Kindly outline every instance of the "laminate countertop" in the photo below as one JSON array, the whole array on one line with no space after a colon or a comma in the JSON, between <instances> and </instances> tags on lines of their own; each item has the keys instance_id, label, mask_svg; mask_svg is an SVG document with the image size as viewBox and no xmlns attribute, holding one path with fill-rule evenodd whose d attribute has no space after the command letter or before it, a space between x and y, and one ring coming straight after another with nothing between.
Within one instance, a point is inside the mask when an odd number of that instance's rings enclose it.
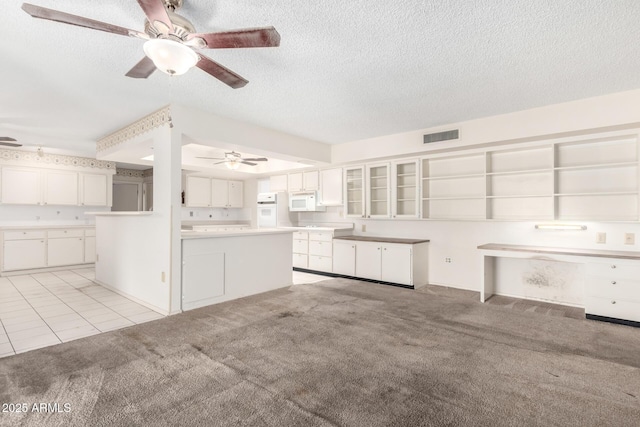
<instances>
[{"instance_id":1,"label":"laminate countertop","mask_svg":"<svg viewBox=\"0 0 640 427\"><path fill-rule=\"evenodd\" d=\"M505 244L490 243L478 246L478 249L485 250L504 251L527 252L542 254L559 255L585 256L623 259L640 260L640 252L632 251L620 251L606 250L590 249L549 247Z\"/></svg>"},{"instance_id":2,"label":"laminate countertop","mask_svg":"<svg viewBox=\"0 0 640 427\"><path fill-rule=\"evenodd\" d=\"M30 230L34 229L41 230L46 230L69 229L78 229L95 228L95 224L51 224L47 225L10 225L0 226L0 230Z\"/></svg>"},{"instance_id":3,"label":"laminate countertop","mask_svg":"<svg viewBox=\"0 0 640 427\"><path fill-rule=\"evenodd\" d=\"M431 240L423 239L395 238L383 237L356 236L343 236L341 237L334 237L334 240L346 240L355 241L374 242L387 243L410 244L414 244L427 243Z\"/></svg>"}]
</instances>

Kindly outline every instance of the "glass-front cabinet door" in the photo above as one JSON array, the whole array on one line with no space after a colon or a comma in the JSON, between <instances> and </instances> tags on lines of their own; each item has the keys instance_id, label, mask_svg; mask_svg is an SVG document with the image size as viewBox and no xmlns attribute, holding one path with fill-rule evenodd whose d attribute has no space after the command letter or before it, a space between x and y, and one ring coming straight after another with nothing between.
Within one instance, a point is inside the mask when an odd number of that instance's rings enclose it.
<instances>
[{"instance_id":1,"label":"glass-front cabinet door","mask_svg":"<svg viewBox=\"0 0 640 427\"><path fill-rule=\"evenodd\" d=\"M364 199L365 194L364 167L362 166L344 168L344 187L345 207L346 209L345 214L349 217L365 217L365 208Z\"/></svg>"},{"instance_id":2,"label":"glass-front cabinet door","mask_svg":"<svg viewBox=\"0 0 640 427\"><path fill-rule=\"evenodd\" d=\"M387 162L383 164L372 164L366 166L367 188L368 188L367 197L367 218L387 218L391 216L390 207L390 166Z\"/></svg>"},{"instance_id":3,"label":"glass-front cabinet door","mask_svg":"<svg viewBox=\"0 0 640 427\"><path fill-rule=\"evenodd\" d=\"M406 161L396 162L392 164L392 218L419 218L419 192L418 181L419 177L418 170L419 160L408 160Z\"/></svg>"}]
</instances>

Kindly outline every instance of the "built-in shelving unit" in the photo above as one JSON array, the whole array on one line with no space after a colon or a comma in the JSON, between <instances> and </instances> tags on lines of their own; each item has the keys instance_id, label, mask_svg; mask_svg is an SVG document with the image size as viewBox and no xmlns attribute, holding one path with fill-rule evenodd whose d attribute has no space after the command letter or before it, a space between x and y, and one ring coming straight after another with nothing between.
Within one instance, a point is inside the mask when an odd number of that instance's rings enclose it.
<instances>
[{"instance_id":1,"label":"built-in shelving unit","mask_svg":"<svg viewBox=\"0 0 640 427\"><path fill-rule=\"evenodd\" d=\"M386 218L390 217L390 183L389 164L370 165L366 165L368 186L367 213L367 217L372 218Z\"/></svg>"},{"instance_id":2,"label":"built-in shelving unit","mask_svg":"<svg viewBox=\"0 0 640 427\"><path fill-rule=\"evenodd\" d=\"M350 217L364 217L364 168L363 166L344 168L344 178L346 205L346 215Z\"/></svg>"},{"instance_id":3,"label":"built-in shelving unit","mask_svg":"<svg viewBox=\"0 0 640 427\"><path fill-rule=\"evenodd\" d=\"M639 203L639 192L638 139L636 134L606 138L549 143L514 149L498 149L479 153L425 158L421 159L422 208L421 219L485 219L508 220L605 220L636 221L640 218Z\"/></svg>"},{"instance_id":4,"label":"built-in shelving unit","mask_svg":"<svg viewBox=\"0 0 640 427\"><path fill-rule=\"evenodd\" d=\"M419 184L418 180L419 160L408 160L392 163L393 174L392 179L392 198L393 202L392 213L393 218L419 218Z\"/></svg>"},{"instance_id":5,"label":"built-in shelving unit","mask_svg":"<svg viewBox=\"0 0 640 427\"><path fill-rule=\"evenodd\" d=\"M485 155L483 153L469 155L422 159L422 217L437 219L484 219L486 211L485 196L486 189L485 178Z\"/></svg>"},{"instance_id":6,"label":"built-in shelving unit","mask_svg":"<svg viewBox=\"0 0 640 427\"><path fill-rule=\"evenodd\" d=\"M637 138L635 137L599 139L576 143L564 143L555 145L555 184L554 193L556 209L554 214L558 219L571 220L638 220L638 149Z\"/></svg>"}]
</instances>

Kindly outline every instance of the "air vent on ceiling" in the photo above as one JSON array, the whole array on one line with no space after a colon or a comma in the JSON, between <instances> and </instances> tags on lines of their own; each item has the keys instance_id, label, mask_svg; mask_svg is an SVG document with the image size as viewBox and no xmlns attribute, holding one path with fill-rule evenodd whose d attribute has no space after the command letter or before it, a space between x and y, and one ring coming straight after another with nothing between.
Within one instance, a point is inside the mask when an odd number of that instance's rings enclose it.
<instances>
[{"instance_id":1,"label":"air vent on ceiling","mask_svg":"<svg viewBox=\"0 0 640 427\"><path fill-rule=\"evenodd\" d=\"M424 144L442 141L450 140L459 138L459 130L453 130L424 135Z\"/></svg>"}]
</instances>

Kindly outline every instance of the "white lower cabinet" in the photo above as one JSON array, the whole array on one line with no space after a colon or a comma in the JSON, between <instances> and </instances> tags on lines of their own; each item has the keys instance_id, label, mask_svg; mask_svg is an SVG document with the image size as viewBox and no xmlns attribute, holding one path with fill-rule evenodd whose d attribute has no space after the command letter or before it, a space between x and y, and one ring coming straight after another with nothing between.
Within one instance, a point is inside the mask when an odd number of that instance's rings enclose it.
<instances>
[{"instance_id":1,"label":"white lower cabinet","mask_svg":"<svg viewBox=\"0 0 640 427\"><path fill-rule=\"evenodd\" d=\"M309 269L312 270L326 272L332 272L332 256L325 256L309 255L308 259Z\"/></svg>"},{"instance_id":2,"label":"white lower cabinet","mask_svg":"<svg viewBox=\"0 0 640 427\"><path fill-rule=\"evenodd\" d=\"M587 274L585 286L585 312L587 316L592 315L610 318L640 322L640 262L622 261L618 259L612 259L607 262L596 262L587 264Z\"/></svg>"},{"instance_id":3,"label":"white lower cabinet","mask_svg":"<svg viewBox=\"0 0 640 427\"><path fill-rule=\"evenodd\" d=\"M343 240L333 240L333 273L349 276L355 276L356 256L356 246L354 242Z\"/></svg>"},{"instance_id":4,"label":"white lower cabinet","mask_svg":"<svg viewBox=\"0 0 640 427\"><path fill-rule=\"evenodd\" d=\"M382 244L381 251L381 255L380 270L381 280L386 282L406 284L413 284L413 280L412 276L413 268L412 246L401 244L387 244Z\"/></svg>"},{"instance_id":5,"label":"white lower cabinet","mask_svg":"<svg viewBox=\"0 0 640 427\"><path fill-rule=\"evenodd\" d=\"M95 263L96 259L96 236L85 236L84 255L84 263Z\"/></svg>"},{"instance_id":6,"label":"white lower cabinet","mask_svg":"<svg viewBox=\"0 0 640 427\"><path fill-rule=\"evenodd\" d=\"M51 231L48 233L47 248L47 266L51 267L69 265L83 264L85 247L84 243L84 230L62 230ZM67 235L67 237L59 237L61 233Z\"/></svg>"},{"instance_id":7,"label":"white lower cabinet","mask_svg":"<svg viewBox=\"0 0 640 427\"><path fill-rule=\"evenodd\" d=\"M5 240L3 246L3 270L8 271L41 268L46 267L46 247L44 235L43 238L19 240Z\"/></svg>"},{"instance_id":8,"label":"white lower cabinet","mask_svg":"<svg viewBox=\"0 0 640 427\"><path fill-rule=\"evenodd\" d=\"M410 286L419 286L426 285L428 280L428 241L417 241L406 239L407 243L402 243L402 239L392 239L399 242L374 241L370 239L360 240L354 237L333 239L333 272L337 274Z\"/></svg>"},{"instance_id":9,"label":"white lower cabinet","mask_svg":"<svg viewBox=\"0 0 640 427\"><path fill-rule=\"evenodd\" d=\"M95 229L78 227L66 229L40 229L6 230L2 232L2 272L12 272L52 267L61 267L95 262Z\"/></svg>"},{"instance_id":10,"label":"white lower cabinet","mask_svg":"<svg viewBox=\"0 0 640 427\"><path fill-rule=\"evenodd\" d=\"M350 234L350 230L345 229L323 230L315 230L311 227L310 231L302 230L298 230L293 233L293 267L298 268L302 268L321 272L330 273L334 272L334 261L336 258L334 254L333 243L334 236L340 236Z\"/></svg>"}]
</instances>

